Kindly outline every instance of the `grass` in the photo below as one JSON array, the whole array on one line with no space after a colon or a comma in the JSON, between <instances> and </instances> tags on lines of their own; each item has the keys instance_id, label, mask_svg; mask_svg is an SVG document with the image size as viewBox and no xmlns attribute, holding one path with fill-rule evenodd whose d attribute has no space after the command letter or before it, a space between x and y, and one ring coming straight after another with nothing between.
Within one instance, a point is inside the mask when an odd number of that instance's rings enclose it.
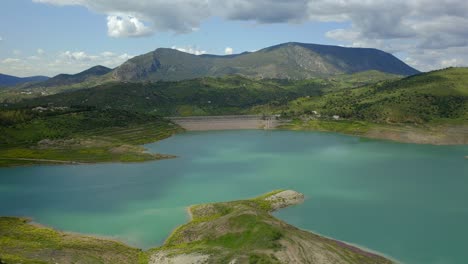
<instances>
[{"instance_id":1,"label":"grass","mask_svg":"<svg viewBox=\"0 0 468 264\"><path fill-rule=\"evenodd\" d=\"M119 242L74 234L64 233L49 228L36 225L32 225L28 219L8 217L0 217L0 255L1 263L49 263L53 262L60 263L138 263L142 251L125 245Z\"/></svg>"}]
</instances>

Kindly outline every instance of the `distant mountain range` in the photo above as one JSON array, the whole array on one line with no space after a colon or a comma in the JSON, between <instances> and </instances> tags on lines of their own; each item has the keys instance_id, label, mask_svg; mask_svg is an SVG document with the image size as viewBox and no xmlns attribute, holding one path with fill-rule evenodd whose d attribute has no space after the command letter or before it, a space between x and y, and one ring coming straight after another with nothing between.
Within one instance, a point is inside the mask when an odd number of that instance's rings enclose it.
<instances>
[{"instance_id":1,"label":"distant mountain range","mask_svg":"<svg viewBox=\"0 0 468 264\"><path fill-rule=\"evenodd\" d=\"M34 88L41 87L45 88L52 87L72 85L78 84L92 80L100 76L102 76L112 71L113 70L104 66L98 65L76 74L60 74L52 78L46 80L42 82L24 86L23 88Z\"/></svg>"},{"instance_id":2,"label":"distant mountain range","mask_svg":"<svg viewBox=\"0 0 468 264\"><path fill-rule=\"evenodd\" d=\"M62 74L38 83L24 85L20 88L58 88L49 90L53 93L70 89L76 89L93 87L111 81L137 82L146 81L177 81L208 77L220 77L228 75L238 75L253 79L282 79L301 80L319 77L327 77L342 74L351 74L359 72L374 71L404 76L415 75L420 72L409 66L391 54L376 49L362 48L355 48L290 42L270 47L254 52L247 52L231 55L194 55L173 49L163 48L132 58L113 70L103 66L96 66L74 75Z\"/></svg>"},{"instance_id":3,"label":"distant mountain range","mask_svg":"<svg viewBox=\"0 0 468 264\"><path fill-rule=\"evenodd\" d=\"M22 77L10 76L12 75L10 75L0 74L0 87L3 86L12 86L24 83L35 82L40 82L49 79L49 77L43 76Z\"/></svg>"},{"instance_id":4,"label":"distant mountain range","mask_svg":"<svg viewBox=\"0 0 468 264\"><path fill-rule=\"evenodd\" d=\"M221 56L213 55L195 55L172 49L160 48L152 52L132 58L110 73L105 77L120 81L156 81L160 80L175 81L205 77L218 77L226 75L240 75L251 78L304 79L373 70L406 76L420 73L391 54L375 49L361 48L349 48L345 47L298 43L292 42L269 47L255 52L246 52L241 54Z\"/></svg>"}]
</instances>

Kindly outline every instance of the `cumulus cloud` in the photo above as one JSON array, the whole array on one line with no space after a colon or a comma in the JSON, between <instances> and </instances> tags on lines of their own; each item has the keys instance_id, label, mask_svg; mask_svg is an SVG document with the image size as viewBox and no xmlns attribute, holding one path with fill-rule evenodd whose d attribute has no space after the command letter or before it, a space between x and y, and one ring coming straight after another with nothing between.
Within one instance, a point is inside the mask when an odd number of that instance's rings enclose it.
<instances>
[{"instance_id":1,"label":"cumulus cloud","mask_svg":"<svg viewBox=\"0 0 468 264\"><path fill-rule=\"evenodd\" d=\"M233 48L230 47L226 47L224 51L224 52L226 55L230 55L233 54Z\"/></svg>"},{"instance_id":2,"label":"cumulus cloud","mask_svg":"<svg viewBox=\"0 0 468 264\"><path fill-rule=\"evenodd\" d=\"M60 54L60 57L70 60L77 61L91 61L95 60L99 58L99 56L93 55L89 55L85 52L81 51L77 51L73 52L69 51L65 51Z\"/></svg>"},{"instance_id":3,"label":"cumulus cloud","mask_svg":"<svg viewBox=\"0 0 468 264\"><path fill-rule=\"evenodd\" d=\"M44 55L45 53L45 51L43 49L39 48L38 48L36 52L37 52L38 55Z\"/></svg>"},{"instance_id":4,"label":"cumulus cloud","mask_svg":"<svg viewBox=\"0 0 468 264\"><path fill-rule=\"evenodd\" d=\"M345 45L381 48L390 52L405 53L414 64L423 65L423 69L431 69L431 59L424 56L434 50L443 50L437 61L439 65L444 61L451 61L451 54L458 48L468 47L468 1L464 0L342 0L291 0L287 1L269 0L233 0L229 1L209 0L137 0L133 1L119 0L32 0L36 2L58 5L77 5L84 6L91 10L108 15L108 25L109 35L115 37L137 37L147 35L157 31L172 31L180 33L190 32L198 28L205 19L215 16L229 20L250 21L261 23L300 23L305 21L326 22L344 22L350 26L333 30L327 33L327 37L340 41ZM463 63L468 64L467 58L459 58Z\"/></svg>"},{"instance_id":5,"label":"cumulus cloud","mask_svg":"<svg viewBox=\"0 0 468 264\"><path fill-rule=\"evenodd\" d=\"M129 16L116 16L112 15L107 17L107 21L108 33L109 36L117 38L122 37L140 37L150 35L152 32L152 30L141 22L140 20L135 17Z\"/></svg>"},{"instance_id":6,"label":"cumulus cloud","mask_svg":"<svg viewBox=\"0 0 468 264\"><path fill-rule=\"evenodd\" d=\"M186 47L181 47L173 46L170 48L183 52L190 53L196 55L201 55L206 53L206 50L198 49L199 48L194 48L190 46Z\"/></svg>"}]
</instances>

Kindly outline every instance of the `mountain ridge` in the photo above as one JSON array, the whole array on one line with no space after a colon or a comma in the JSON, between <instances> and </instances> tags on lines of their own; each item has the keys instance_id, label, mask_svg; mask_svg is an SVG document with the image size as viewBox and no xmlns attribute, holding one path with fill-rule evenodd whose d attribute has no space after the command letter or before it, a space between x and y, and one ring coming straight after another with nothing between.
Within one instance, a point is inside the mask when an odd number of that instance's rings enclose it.
<instances>
[{"instance_id":1,"label":"mountain ridge","mask_svg":"<svg viewBox=\"0 0 468 264\"><path fill-rule=\"evenodd\" d=\"M195 55L168 48L159 48L153 51L134 57L112 71L105 77L119 81L175 81L191 79L202 77L217 77L236 74L246 77L259 79L266 78L289 79L305 79L372 70L377 70L382 72L409 76L419 72L392 55L381 50L369 48L354 48L335 46L294 42L288 42L259 50L259 51L228 55L213 55L209 54Z\"/></svg>"},{"instance_id":2,"label":"mountain ridge","mask_svg":"<svg viewBox=\"0 0 468 264\"><path fill-rule=\"evenodd\" d=\"M24 77L19 77L11 75L3 74L0 73L0 87L3 86L12 86L25 83L32 82L40 82L46 80L50 78L46 76L39 76L41 75L36 76Z\"/></svg>"},{"instance_id":3,"label":"mountain ridge","mask_svg":"<svg viewBox=\"0 0 468 264\"><path fill-rule=\"evenodd\" d=\"M88 81L93 78L102 76L112 71L113 70L109 68L101 65L97 65L90 68L75 74L59 74L49 79L42 82L28 85L21 88L28 88L49 87L60 86L77 84L83 82Z\"/></svg>"}]
</instances>

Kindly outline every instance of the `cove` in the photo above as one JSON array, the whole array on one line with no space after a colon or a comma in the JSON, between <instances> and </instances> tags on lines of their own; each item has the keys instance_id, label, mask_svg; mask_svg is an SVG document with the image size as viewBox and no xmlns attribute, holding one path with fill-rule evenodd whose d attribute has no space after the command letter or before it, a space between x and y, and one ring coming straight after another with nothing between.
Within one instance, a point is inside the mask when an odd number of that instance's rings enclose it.
<instances>
[{"instance_id":1,"label":"cove","mask_svg":"<svg viewBox=\"0 0 468 264\"><path fill-rule=\"evenodd\" d=\"M148 248L160 245L171 230L187 220L186 207L193 204L249 198L276 189L292 189L306 194L306 203L279 211L277 216L293 225L381 252L405 263L464 263L468 256L466 245L468 214L468 161L464 158L468 153L468 146L439 146L406 144L364 139L330 133L308 132L247 130L243 131L188 132L145 146L153 152L178 155L176 159L134 164L111 164L48 166L37 166L0 169L0 216L30 216L37 222L63 230L117 238L138 247Z\"/></svg>"}]
</instances>

